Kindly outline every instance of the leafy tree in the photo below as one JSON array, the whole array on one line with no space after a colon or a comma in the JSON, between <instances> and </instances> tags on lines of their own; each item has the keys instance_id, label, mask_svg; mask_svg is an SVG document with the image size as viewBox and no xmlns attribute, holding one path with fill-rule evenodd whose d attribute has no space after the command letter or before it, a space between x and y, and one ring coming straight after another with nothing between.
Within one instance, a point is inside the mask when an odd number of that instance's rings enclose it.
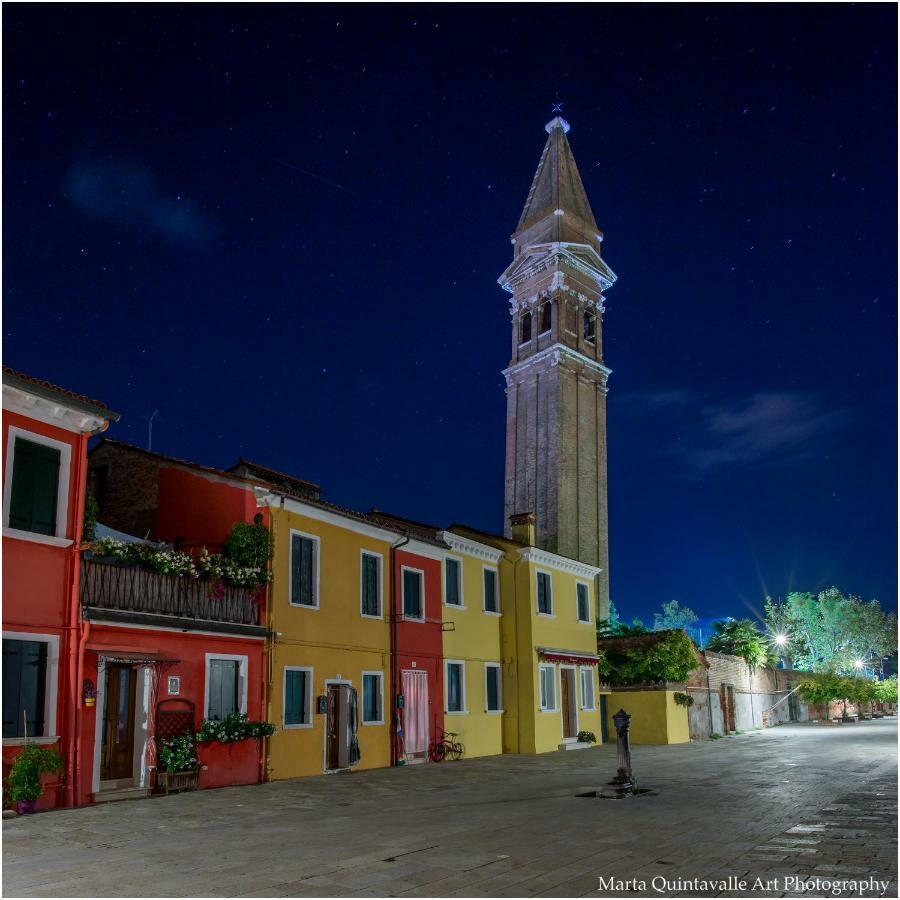
<instances>
[{"instance_id":1,"label":"leafy tree","mask_svg":"<svg viewBox=\"0 0 900 900\"><path fill-rule=\"evenodd\" d=\"M613 685L622 685L667 682L683 682L698 665L692 641L681 631L671 631L660 636L653 644L628 647L621 649L605 648L604 674Z\"/></svg>"},{"instance_id":2,"label":"leafy tree","mask_svg":"<svg viewBox=\"0 0 900 900\"><path fill-rule=\"evenodd\" d=\"M676 599L663 604L659 613L655 613L653 630L658 631L674 629L687 630L698 622L698 618L694 611L679 604Z\"/></svg>"},{"instance_id":3,"label":"leafy tree","mask_svg":"<svg viewBox=\"0 0 900 900\"><path fill-rule=\"evenodd\" d=\"M717 652L738 656L744 659L751 671L773 662L770 649L764 636L753 621L747 619L733 620L713 622L714 633L707 643L707 649Z\"/></svg>"},{"instance_id":4,"label":"leafy tree","mask_svg":"<svg viewBox=\"0 0 900 900\"><path fill-rule=\"evenodd\" d=\"M609 605L608 623L610 627L614 628L618 626L620 622L620 619L617 608L612 600L610 600Z\"/></svg>"},{"instance_id":5,"label":"leafy tree","mask_svg":"<svg viewBox=\"0 0 900 900\"><path fill-rule=\"evenodd\" d=\"M639 618L633 618L631 626L618 620L614 626L609 619L600 620L597 624L597 634L598 638L612 637L631 636L646 634L650 632Z\"/></svg>"},{"instance_id":6,"label":"leafy tree","mask_svg":"<svg viewBox=\"0 0 900 900\"><path fill-rule=\"evenodd\" d=\"M886 679L874 683L875 693L875 700L881 703L898 704L898 683L897 674Z\"/></svg>"}]
</instances>

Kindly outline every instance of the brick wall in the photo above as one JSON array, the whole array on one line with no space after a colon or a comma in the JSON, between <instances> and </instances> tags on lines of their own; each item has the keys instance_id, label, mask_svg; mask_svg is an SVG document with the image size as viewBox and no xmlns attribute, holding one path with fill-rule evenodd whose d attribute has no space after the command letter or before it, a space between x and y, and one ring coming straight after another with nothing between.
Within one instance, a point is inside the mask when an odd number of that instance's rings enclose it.
<instances>
[{"instance_id":1,"label":"brick wall","mask_svg":"<svg viewBox=\"0 0 900 900\"><path fill-rule=\"evenodd\" d=\"M128 448L110 443L101 443L88 456L89 485L100 505L98 521L112 528L134 536L155 538L159 460Z\"/></svg>"}]
</instances>

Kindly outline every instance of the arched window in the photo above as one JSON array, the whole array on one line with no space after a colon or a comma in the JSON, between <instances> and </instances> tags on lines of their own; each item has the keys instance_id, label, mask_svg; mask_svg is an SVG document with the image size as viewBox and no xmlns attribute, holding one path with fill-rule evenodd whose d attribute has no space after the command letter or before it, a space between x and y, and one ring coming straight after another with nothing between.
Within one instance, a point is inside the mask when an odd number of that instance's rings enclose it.
<instances>
[{"instance_id":1,"label":"arched window","mask_svg":"<svg viewBox=\"0 0 900 900\"><path fill-rule=\"evenodd\" d=\"M520 327L520 343L526 343L531 341L532 333L532 316L530 312L526 312L521 318Z\"/></svg>"},{"instance_id":2,"label":"arched window","mask_svg":"<svg viewBox=\"0 0 900 900\"><path fill-rule=\"evenodd\" d=\"M588 311L585 311L583 319L583 331L584 339L593 344L595 340L596 318L594 314Z\"/></svg>"},{"instance_id":3,"label":"arched window","mask_svg":"<svg viewBox=\"0 0 900 900\"><path fill-rule=\"evenodd\" d=\"M552 324L552 306L550 302L545 300L540 306L540 333L542 334L551 330Z\"/></svg>"}]
</instances>

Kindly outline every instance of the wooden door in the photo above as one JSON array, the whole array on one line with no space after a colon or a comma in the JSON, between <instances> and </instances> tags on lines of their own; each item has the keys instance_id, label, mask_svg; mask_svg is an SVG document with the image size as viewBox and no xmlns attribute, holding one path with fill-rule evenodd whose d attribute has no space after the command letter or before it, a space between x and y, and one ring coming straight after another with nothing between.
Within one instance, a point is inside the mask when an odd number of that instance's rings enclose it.
<instances>
[{"instance_id":1,"label":"wooden door","mask_svg":"<svg viewBox=\"0 0 900 900\"><path fill-rule=\"evenodd\" d=\"M563 721L563 738L574 738L577 733L577 714L574 708L576 695L574 681L574 671L570 669L561 669L561 698Z\"/></svg>"},{"instance_id":2,"label":"wooden door","mask_svg":"<svg viewBox=\"0 0 900 900\"><path fill-rule=\"evenodd\" d=\"M349 685L343 684L333 684L328 686L327 759L327 768L331 770L348 768L358 762L356 743L356 729L357 703L356 690Z\"/></svg>"},{"instance_id":3,"label":"wooden door","mask_svg":"<svg viewBox=\"0 0 900 900\"><path fill-rule=\"evenodd\" d=\"M101 780L127 779L133 777L134 724L136 689L136 670L128 665L111 664L107 667L105 708L104 712Z\"/></svg>"}]
</instances>

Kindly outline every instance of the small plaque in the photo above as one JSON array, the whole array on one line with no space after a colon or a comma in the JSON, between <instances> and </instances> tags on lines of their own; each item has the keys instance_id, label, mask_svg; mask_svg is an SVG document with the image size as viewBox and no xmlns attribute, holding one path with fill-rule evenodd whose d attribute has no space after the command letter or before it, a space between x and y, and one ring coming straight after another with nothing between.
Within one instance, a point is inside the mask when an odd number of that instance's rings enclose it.
<instances>
[{"instance_id":1,"label":"small plaque","mask_svg":"<svg viewBox=\"0 0 900 900\"><path fill-rule=\"evenodd\" d=\"M180 676L168 676L167 681L167 691L169 695L180 695Z\"/></svg>"}]
</instances>

